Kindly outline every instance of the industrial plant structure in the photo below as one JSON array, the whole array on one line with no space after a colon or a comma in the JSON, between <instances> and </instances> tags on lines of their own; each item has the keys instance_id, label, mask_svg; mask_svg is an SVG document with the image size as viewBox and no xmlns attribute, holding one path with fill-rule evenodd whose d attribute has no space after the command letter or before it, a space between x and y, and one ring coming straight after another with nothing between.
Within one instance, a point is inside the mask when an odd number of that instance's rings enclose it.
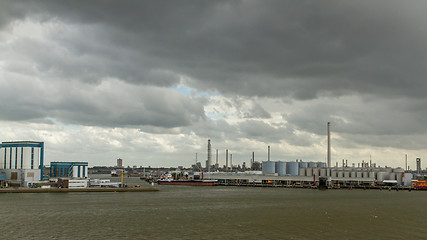
<instances>
[{"instance_id":1,"label":"industrial plant structure","mask_svg":"<svg viewBox=\"0 0 427 240\"><path fill-rule=\"evenodd\" d=\"M51 162L50 175L51 178L87 178L88 176L88 162Z\"/></svg>"},{"instance_id":2,"label":"industrial plant structure","mask_svg":"<svg viewBox=\"0 0 427 240\"><path fill-rule=\"evenodd\" d=\"M26 141L16 141L14 142L2 142L0 146L0 172L5 174L5 179L9 180L10 185L27 186L32 184L32 183L41 181L43 178L44 147L44 142Z\"/></svg>"}]
</instances>

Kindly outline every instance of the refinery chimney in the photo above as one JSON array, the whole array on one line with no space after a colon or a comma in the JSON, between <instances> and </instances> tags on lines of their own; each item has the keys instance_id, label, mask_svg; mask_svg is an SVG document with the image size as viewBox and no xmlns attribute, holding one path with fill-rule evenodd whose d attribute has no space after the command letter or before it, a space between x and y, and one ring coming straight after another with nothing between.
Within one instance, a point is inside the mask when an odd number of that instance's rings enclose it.
<instances>
[{"instance_id":1,"label":"refinery chimney","mask_svg":"<svg viewBox=\"0 0 427 240\"><path fill-rule=\"evenodd\" d=\"M226 149L226 171L228 171L228 149Z\"/></svg>"},{"instance_id":2,"label":"refinery chimney","mask_svg":"<svg viewBox=\"0 0 427 240\"><path fill-rule=\"evenodd\" d=\"M330 137L330 122L328 122L327 125L327 146L328 144L327 149L327 165L328 167L332 167L331 164L331 154Z\"/></svg>"},{"instance_id":3,"label":"refinery chimney","mask_svg":"<svg viewBox=\"0 0 427 240\"><path fill-rule=\"evenodd\" d=\"M268 146L268 161L270 161L270 146Z\"/></svg>"},{"instance_id":4,"label":"refinery chimney","mask_svg":"<svg viewBox=\"0 0 427 240\"><path fill-rule=\"evenodd\" d=\"M207 165L206 167L208 172L210 172L211 162L211 146L210 139L208 139L207 155L207 161L206 165Z\"/></svg>"},{"instance_id":5,"label":"refinery chimney","mask_svg":"<svg viewBox=\"0 0 427 240\"><path fill-rule=\"evenodd\" d=\"M255 161L254 151L252 154L252 162L251 166L253 167L253 165Z\"/></svg>"}]
</instances>

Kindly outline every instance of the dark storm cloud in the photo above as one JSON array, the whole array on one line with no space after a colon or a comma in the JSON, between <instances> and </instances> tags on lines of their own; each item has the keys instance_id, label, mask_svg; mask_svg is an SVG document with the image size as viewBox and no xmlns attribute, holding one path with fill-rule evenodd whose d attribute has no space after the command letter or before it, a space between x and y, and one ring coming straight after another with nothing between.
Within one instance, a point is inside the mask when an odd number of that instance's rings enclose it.
<instances>
[{"instance_id":1,"label":"dark storm cloud","mask_svg":"<svg viewBox=\"0 0 427 240\"><path fill-rule=\"evenodd\" d=\"M42 19L56 19L72 24L96 26L98 38L77 41L63 42L67 46L94 54L119 56L121 63L107 63L105 68L114 70L101 72L130 81L164 85L173 84L177 81L156 82L144 81L144 76L155 68L166 69L195 78L190 84L200 89L214 89L231 94L267 96L291 96L301 99L316 98L319 94L340 95L350 92L363 92L391 97L397 94L408 96L424 96L427 54L425 43L427 39L426 11L427 5L425 1L323 1L273 1L268 3L260 1L193 1L183 2L167 1L32 1L21 15ZM130 55L113 53L117 49L129 49ZM107 45L98 50L90 45ZM113 58L106 56L107 62Z\"/></svg>"},{"instance_id":2,"label":"dark storm cloud","mask_svg":"<svg viewBox=\"0 0 427 240\"><path fill-rule=\"evenodd\" d=\"M5 71L15 74L38 77L43 85L54 83L56 93L49 99L34 91L22 92L27 96L33 96L36 102L24 101L15 106L2 106L9 114L4 119L24 119L51 116L89 125L124 126L152 125L162 127L189 126L203 117L203 102L151 88L143 90L145 86L168 87L181 83L203 91L216 91L229 97L242 96L246 99L256 96L307 100L349 95L375 98L372 103L360 101L354 107L351 102L317 102L286 115L287 131L300 130L324 135L325 122L332 121L336 131L343 133L408 134L426 130L422 124L426 111L425 105L416 102L425 102L427 50L425 43L427 39L427 2L422 1L271 1L40 1L27 2L3 1L0 5L0 27L5 31L19 20L53 24L41 39L29 35L8 45L9 52L1 55L10 60L2 67ZM110 93L121 88L95 92L98 98L91 98L89 94L63 94L62 82L83 82L95 90L106 78L116 78L142 90L127 97ZM246 122L237 128L218 121L216 128L238 129L251 136L259 136L260 132L254 132L253 125L268 133L276 129L270 125L263 125L259 122ZM254 104L250 111L240 112L240 117L269 119L272 115L260 105ZM204 137L203 121L194 126ZM416 117L409 119L404 117L406 113ZM400 100L386 102L394 97ZM242 103L233 102L238 108Z\"/></svg>"},{"instance_id":3,"label":"dark storm cloud","mask_svg":"<svg viewBox=\"0 0 427 240\"><path fill-rule=\"evenodd\" d=\"M104 80L102 84L94 87L89 84L74 84L70 83L54 84L47 86L40 84L33 80L28 81L16 78L14 82L2 84L4 91L1 96L0 111L3 112L1 119L19 121L38 121L42 119L52 117L63 123L89 125L95 126L124 127L154 126L168 128L187 126L205 118L203 106L204 100L191 98L169 90L155 87L137 87L114 80ZM14 102L10 102L17 96L21 97Z\"/></svg>"}]
</instances>

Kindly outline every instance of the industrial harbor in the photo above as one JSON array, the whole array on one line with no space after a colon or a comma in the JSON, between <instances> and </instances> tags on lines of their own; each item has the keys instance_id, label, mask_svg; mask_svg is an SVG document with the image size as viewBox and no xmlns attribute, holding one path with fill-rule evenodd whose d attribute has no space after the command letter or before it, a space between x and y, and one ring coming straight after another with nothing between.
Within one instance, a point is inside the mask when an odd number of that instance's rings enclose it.
<instances>
[{"instance_id":1,"label":"industrial harbor","mask_svg":"<svg viewBox=\"0 0 427 240\"><path fill-rule=\"evenodd\" d=\"M195 164L189 168L180 167L176 168L127 167L123 167L123 159L117 159L117 165L113 167L94 167L90 168L88 162L51 162L49 167L44 165L44 142L25 141L3 142L0 149L0 185L3 192L65 192L69 191L94 192L119 191L155 191L156 184L165 185L223 186L269 187L296 188L342 189L384 189L407 190L427 190L427 185L426 181L427 171L421 169L421 158L416 158L416 170L409 169L407 165L407 156L405 160L405 169L400 167L396 168L379 166L371 160L368 162L350 163L346 159L331 165L330 123L327 124L328 133L327 162L308 162L300 160L290 161L271 161L270 156L271 147L267 145L267 159L261 162L255 161L255 153L252 151L252 158L249 167L244 162L242 166L232 164L232 156L226 148L225 166L220 167L218 159L218 148L216 152L216 163L212 164L212 148L210 138L207 143L207 158L205 166L196 160ZM149 187L141 188L139 184L129 185L123 180L132 176L148 182ZM112 178L99 179L88 175L107 174Z\"/></svg>"}]
</instances>

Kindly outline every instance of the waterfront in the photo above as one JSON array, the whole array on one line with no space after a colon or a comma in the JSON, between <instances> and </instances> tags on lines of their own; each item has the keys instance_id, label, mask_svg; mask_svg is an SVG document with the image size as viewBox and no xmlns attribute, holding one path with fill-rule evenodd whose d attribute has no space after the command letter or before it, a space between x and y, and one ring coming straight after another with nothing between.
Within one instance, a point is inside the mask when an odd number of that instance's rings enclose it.
<instances>
[{"instance_id":1,"label":"waterfront","mask_svg":"<svg viewBox=\"0 0 427 240\"><path fill-rule=\"evenodd\" d=\"M112 238L123 239L290 239L391 239L416 238L421 239L427 234L424 222L427 211L427 194L421 191L329 190L323 191L307 189L265 188L170 186L157 186L160 192L52 193L0 194L2 221L0 228L2 239L108 239ZM129 184L139 183L143 186L149 186L137 178L124 179Z\"/></svg>"}]
</instances>

